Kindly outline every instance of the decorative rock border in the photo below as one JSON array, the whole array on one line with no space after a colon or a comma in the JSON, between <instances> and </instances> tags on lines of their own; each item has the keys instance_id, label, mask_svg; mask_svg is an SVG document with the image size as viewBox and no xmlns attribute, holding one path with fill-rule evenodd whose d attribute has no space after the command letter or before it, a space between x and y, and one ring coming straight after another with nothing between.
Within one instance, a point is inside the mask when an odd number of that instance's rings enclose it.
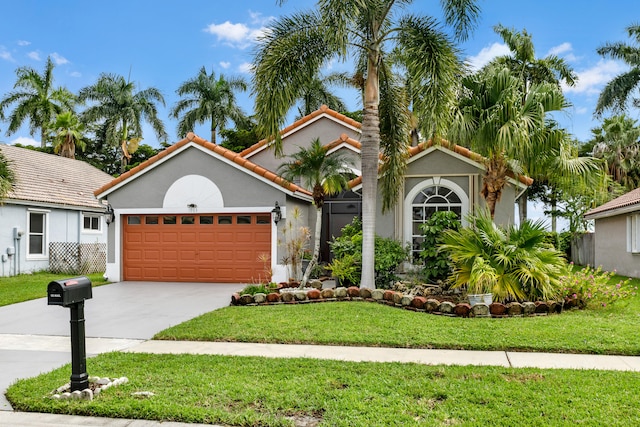
<instances>
[{"instance_id":1,"label":"decorative rock border","mask_svg":"<svg viewBox=\"0 0 640 427\"><path fill-rule=\"evenodd\" d=\"M58 388L51 397L51 399L58 400L86 400L90 401L102 391L112 387L127 383L129 381L127 377L113 378L113 379L105 377L104 378L96 377L89 377L89 387L81 391L78 390L70 392L72 386L68 383Z\"/></svg>"},{"instance_id":2,"label":"decorative rock border","mask_svg":"<svg viewBox=\"0 0 640 427\"><path fill-rule=\"evenodd\" d=\"M480 317L492 318L538 316L562 312L564 304L553 301L515 302L505 304L494 302L490 305L482 304L471 305L465 302L457 303L419 296L407 295L397 291L377 289L361 288L354 286L349 288L341 287L318 290L318 289L291 291L280 293L275 292L267 294L259 293L254 295L234 293L231 298L231 305L242 306L247 306L314 303L340 301L359 301L374 302L413 311L463 318Z\"/></svg>"}]
</instances>

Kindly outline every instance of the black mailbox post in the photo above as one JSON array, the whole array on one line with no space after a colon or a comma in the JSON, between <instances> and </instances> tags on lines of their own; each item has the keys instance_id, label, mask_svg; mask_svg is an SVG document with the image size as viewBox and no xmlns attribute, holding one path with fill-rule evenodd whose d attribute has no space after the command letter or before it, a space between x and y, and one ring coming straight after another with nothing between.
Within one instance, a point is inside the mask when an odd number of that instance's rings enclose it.
<instances>
[{"instance_id":1,"label":"black mailbox post","mask_svg":"<svg viewBox=\"0 0 640 427\"><path fill-rule=\"evenodd\" d=\"M91 283L89 279L83 276L50 282L47 289L48 301L48 305L59 305L65 307L69 307L71 311L71 321L70 319L71 330L72 374L70 378L71 391L88 389L88 375L86 371L86 353L85 334L84 301L92 298L92 292Z\"/></svg>"}]
</instances>

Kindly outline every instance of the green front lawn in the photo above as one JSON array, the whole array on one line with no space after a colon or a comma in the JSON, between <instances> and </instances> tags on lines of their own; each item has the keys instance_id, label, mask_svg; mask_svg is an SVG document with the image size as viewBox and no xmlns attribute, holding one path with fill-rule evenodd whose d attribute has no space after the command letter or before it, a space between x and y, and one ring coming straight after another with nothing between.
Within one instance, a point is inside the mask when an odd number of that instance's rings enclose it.
<instances>
[{"instance_id":1,"label":"green front lawn","mask_svg":"<svg viewBox=\"0 0 640 427\"><path fill-rule=\"evenodd\" d=\"M305 359L273 359L253 357L130 354L110 353L88 359L89 375L128 377L128 383L105 391L92 401L55 401L47 398L53 390L69 380L70 366L34 378L18 381L6 394L16 410L199 423L212 423L242 426L295 426L291 418L315 417L324 426L405 426L429 425L446 426L460 425L469 426L559 425L616 426L640 425L640 376L632 372L577 371L565 370L513 369L498 367L447 367L392 363L360 363ZM151 397L134 396L133 392L153 392Z\"/></svg>"},{"instance_id":2,"label":"green front lawn","mask_svg":"<svg viewBox=\"0 0 640 427\"><path fill-rule=\"evenodd\" d=\"M61 274L55 274L47 272L39 272L31 274L25 274L9 277L0 277L0 306L8 305L34 299L46 297L48 284L52 281L68 278L73 276ZM91 280L93 287L109 283L103 279L103 273L94 273L86 276Z\"/></svg>"}]
</instances>

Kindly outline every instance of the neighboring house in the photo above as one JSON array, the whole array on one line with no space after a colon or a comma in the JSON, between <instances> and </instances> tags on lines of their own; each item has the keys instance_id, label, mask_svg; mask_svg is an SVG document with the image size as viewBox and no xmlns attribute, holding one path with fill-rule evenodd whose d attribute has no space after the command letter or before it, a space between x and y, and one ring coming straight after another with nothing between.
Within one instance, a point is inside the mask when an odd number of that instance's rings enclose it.
<instances>
[{"instance_id":1,"label":"neighboring house","mask_svg":"<svg viewBox=\"0 0 640 427\"><path fill-rule=\"evenodd\" d=\"M606 271L615 271L619 274L631 277L640 278L640 187L587 212L584 217L590 220L595 220L594 265L601 266Z\"/></svg>"},{"instance_id":2,"label":"neighboring house","mask_svg":"<svg viewBox=\"0 0 640 427\"><path fill-rule=\"evenodd\" d=\"M85 162L0 143L0 149L15 176L14 187L0 203L0 276L6 276L43 270L70 271L79 272L104 271L106 246L106 225L104 217L105 207L93 195L94 189L109 182L114 178Z\"/></svg>"},{"instance_id":3,"label":"neighboring house","mask_svg":"<svg viewBox=\"0 0 640 427\"><path fill-rule=\"evenodd\" d=\"M116 219L109 227L107 274L111 280L144 280L258 283L272 270L274 282L288 279L286 267L283 263L284 250L279 243L289 213L296 206L302 211L301 223L314 229L315 213L310 192L298 183L286 182L274 173L280 164L289 159L276 157L268 142L264 140L238 154L213 144L191 133L186 138L95 191L96 197L109 202ZM418 227L433 211L454 210L463 218L485 202L480 197L481 180L484 171L479 156L462 147L423 143L411 149L406 177L397 206L391 212L379 213L377 219L377 234L404 241L417 249L421 239ZM351 189L329 200L323 211L323 241L327 240L361 212L360 187L360 124L324 106L281 131L284 155L289 155L308 145L317 137L327 147L328 155L338 151L352 157L354 178ZM509 223L514 221L514 202L531 180L510 178L496 210L496 222ZM277 204L284 218L276 225L270 217ZM259 260L262 255L269 255L270 266Z\"/></svg>"}]
</instances>

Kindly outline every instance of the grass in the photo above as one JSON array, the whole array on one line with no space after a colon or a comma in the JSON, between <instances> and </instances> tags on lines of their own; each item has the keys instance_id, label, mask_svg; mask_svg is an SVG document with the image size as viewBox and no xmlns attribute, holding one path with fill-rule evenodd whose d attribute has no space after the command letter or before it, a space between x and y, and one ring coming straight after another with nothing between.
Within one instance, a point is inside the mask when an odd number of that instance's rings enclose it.
<instances>
[{"instance_id":1,"label":"grass","mask_svg":"<svg viewBox=\"0 0 640 427\"><path fill-rule=\"evenodd\" d=\"M32 379L21 380L8 389L7 396L16 410L197 423L212 423L242 426L294 426L296 418L311 417L322 421L321 426L415 426L419 425L510 426L522 424L548 425L623 426L640 425L640 376L632 372L623 372L517 369L494 367L445 367L392 363L360 363L305 359L273 359L250 357L132 354L109 353L87 360L89 374L101 376L128 376L128 383L105 391L92 401L55 401L47 398L53 390L68 381L70 370L68 366ZM148 398L136 397L131 393L150 390L155 395Z\"/></svg>"},{"instance_id":2,"label":"grass","mask_svg":"<svg viewBox=\"0 0 640 427\"><path fill-rule=\"evenodd\" d=\"M9 305L34 299L47 297L47 286L50 281L63 279L74 276L62 274L57 274L46 272L40 272L31 274L22 274L10 277L0 277L0 306ZM91 281L94 287L109 283L103 279L102 273L96 273L94 274L86 275Z\"/></svg>"}]
</instances>

